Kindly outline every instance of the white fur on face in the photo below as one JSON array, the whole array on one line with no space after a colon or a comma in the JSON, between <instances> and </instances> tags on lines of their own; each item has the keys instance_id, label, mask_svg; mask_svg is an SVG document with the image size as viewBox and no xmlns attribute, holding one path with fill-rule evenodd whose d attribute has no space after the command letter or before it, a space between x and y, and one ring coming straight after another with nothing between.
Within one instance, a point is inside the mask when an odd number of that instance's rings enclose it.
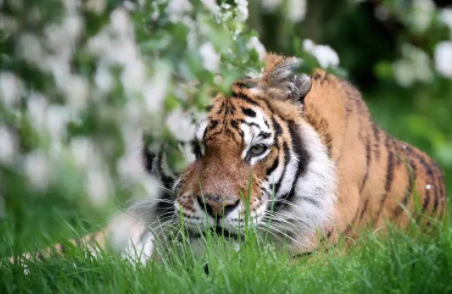
<instances>
[{"instance_id":1,"label":"white fur on face","mask_svg":"<svg viewBox=\"0 0 452 294\"><path fill-rule=\"evenodd\" d=\"M285 219L292 221L296 229L294 242L300 244L293 244L293 246L300 247L309 247L306 243L316 231L330 225L333 220L333 209L337 198L336 191L336 175L334 162L329 158L327 149L314 129L309 124L304 124L300 129L305 146L311 158L305 173L300 178L296 179L295 196L291 204L284 213Z\"/></svg>"}]
</instances>

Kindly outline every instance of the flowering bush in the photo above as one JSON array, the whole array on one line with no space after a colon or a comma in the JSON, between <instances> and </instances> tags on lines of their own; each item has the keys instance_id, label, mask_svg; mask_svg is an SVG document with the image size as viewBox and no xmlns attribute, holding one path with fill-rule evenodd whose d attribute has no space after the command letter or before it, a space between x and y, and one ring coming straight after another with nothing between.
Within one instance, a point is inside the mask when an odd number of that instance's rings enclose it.
<instances>
[{"instance_id":1,"label":"flowering bush","mask_svg":"<svg viewBox=\"0 0 452 294\"><path fill-rule=\"evenodd\" d=\"M248 2L244 0L218 4L215 0L190 1L184 0L128 1L117 4L103 0L78 1L74 0L39 0L31 2L11 0L0 2L1 7L0 134L0 193L2 210L18 214L28 204L30 199L43 196L67 199L73 206L82 208L87 216L91 210L101 211L130 197L157 197L159 184L151 176L143 171L144 164L141 156L144 133L146 147L156 151L162 143L190 137L194 131L187 121L199 117L214 92L227 92L231 83L248 73L259 72L265 49L257 36L245 23L248 17ZM338 66L338 55L329 47L316 45L310 40L303 44L308 65L316 65L319 58L322 67ZM184 162L177 153L171 153L170 162L180 169ZM290 18L296 20L304 15L302 11Z\"/></svg>"}]
</instances>

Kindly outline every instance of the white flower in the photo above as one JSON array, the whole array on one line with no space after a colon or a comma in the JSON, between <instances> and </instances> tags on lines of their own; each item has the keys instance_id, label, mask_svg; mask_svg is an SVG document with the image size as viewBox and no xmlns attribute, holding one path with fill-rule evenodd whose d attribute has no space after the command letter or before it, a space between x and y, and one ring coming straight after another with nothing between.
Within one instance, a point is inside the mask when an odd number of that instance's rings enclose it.
<instances>
[{"instance_id":1,"label":"white flower","mask_svg":"<svg viewBox=\"0 0 452 294\"><path fill-rule=\"evenodd\" d=\"M177 139L181 141L186 142L190 141L194 136L195 130L195 126L192 122L191 117L190 119L189 113L183 112L181 108L177 108L171 112L167 117L166 124L171 132Z\"/></svg>"},{"instance_id":2,"label":"white flower","mask_svg":"<svg viewBox=\"0 0 452 294\"><path fill-rule=\"evenodd\" d=\"M274 10L280 6L282 2L282 0L262 0L262 6L269 11L273 11Z\"/></svg>"},{"instance_id":3,"label":"white flower","mask_svg":"<svg viewBox=\"0 0 452 294\"><path fill-rule=\"evenodd\" d=\"M35 34L25 33L19 37L18 50L19 55L25 60L32 63L37 64L42 63L43 55L43 51L41 43L39 39Z\"/></svg>"},{"instance_id":4,"label":"white flower","mask_svg":"<svg viewBox=\"0 0 452 294\"><path fill-rule=\"evenodd\" d=\"M339 64L339 59L338 55L330 46L324 45L317 45L311 40L307 39L303 41L303 46L304 50L311 54L317 59L319 63L322 68L327 68L331 66L338 66Z\"/></svg>"},{"instance_id":5,"label":"white flower","mask_svg":"<svg viewBox=\"0 0 452 294\"><path fill-rule=\"evenodd\" d=\"M434 53L435 67L438 73L445 77L452 78L452 41L444 41L442 42L441 42L436 45Z\"/></svg>"},{"instance_id":6,"label":"white flower","mask_svg":"<svg viewBox=\"0 0 452 294\"><path fill-rule=\"evenodd\" d=\"M213 14L217 14L220 10L219 6L217 5L216 0L201 0L201 1L205 7L207 7Z\"/></svg>"},{"instance_id":7,"label":"white flower","mask_svg":"<svg viewBox=\"0 0 452 294\"><path fill-rule=\"evenodd\" d=\"M167 7L167 11L170 19L172 22L176 22L180 21L183 16L187 13L191 12L192 8L193 8L189 1L187 0L170 0Z\"/></svg>"},{"instance_id":8,"label":"white flower","mask_svg":"<svg viewBox=\"0 0 452 294\"><path fill-rule=\"evenodd\" d=\"M22 89L22 83L19 78L16 77L13 73L7 72L0 72L0 99L2 99L3 103L6 107L12 107L16 105L19 101L20 96Z\"/></svg>"},{"instance_id":9,"label":"white flower","mask_svg":"<svg viewBox=\"0 0 452 294\"><path fill-rule=\"evenodd\" d=\"M145 106L142 100L134 99L128 99L124 108L124 116L126 121L134 123L138 123L143 120L142 119L145 114L144 107Z\"/></svg>"},{"instance_id":10,"label":"white flower","mask_svg":"<svg viewBox=\"0 0 452 294\"><path fill-rule=\"evenodd\" d=\"M111 185L111 181L108 175L99 169L89 169L87 177L87 192L90 200L94 205L99 206L103 205L107 202L110 191Z\"/></svg>"},{"instance_id":11,"label":"white flower","mask_svg":"<svg viewBox=\"0 0 452 294\"><path fill-rule=\"evenodd\" d=\"M424 32L429 26L435 15L435 9L436 11L435 4L430 0L414 0L412 6L412 11L407 19L414 29L420 32Z\"/></svg>"},{"instance_id":12,"label":"white flower","mask_svg":"<svg viewBox=\"0 0 452 294\"><path fill-rule=\"evenodd\" d=\"M265 48L262 43L261 43L257 37L253 36L249 41L246 48L254 50L258 53L259 59L259 60L263 60L263 59L265 56L266 52Z\"/></svg>"},{"instance_id":13,"label":"white flower","mask_svg":"<svg viewBox=\"0 0 452 294\"><path fill-rule=\"evenodd\" d=\"M85 107L88 99L89 91L89 87L87 81L83 77L76 75L71 75L66 81L63 86L63 90L67 100L68 100L70 106L77 109Z\"/></svg>"},{"instance_id":14,"label":"white flower","mask_svg":"<svg viewBox=\"0 0 452 294\"><path fill-rule=\"evenodd\" d=\"M123 65L136 61L139 55L137 46L134 37L134 32L133 25L129 18L127 11L124 9L118 8L111 13L109 25L105 27L97 34L88 41L87 48L90 53L100 58L109 64L116 64Z\"/></svg>"},{"instance_id":15,"label":"white flower","mask_svg":"<svg viewBox=\"0 0 452 294\"><path fill-rule=\"evenodd\" d=\"M446 25L447 25L450 31L450 37L452 40L452 8L446 8L442 10L440 16L441 21Z\"/></svg>"},{"instance_id":16,"label":"white flower","mask_svg":"<svg viewBox=\"0 0 452 294\"><path fill-rule=\"evenodd\" d=\"M69 50L73 49L71 47L74 45L78 38L81 34L83 29L83 19L78 15L74 13L66 15L63 19L61 23L48 25L45 29L45 35L47 39L47 45L53 49L58 51L64 49Z\"/></svg>"},{"instance_id":17,"label":"white flower","mask_svg":"<svg viewBox=\"0 0 452 294\"><path fill-rule=\"evenodd\" d=\"M76 137L71 140L69 147L72 157L76 165L81 168L86 168L96 166L99 164L98 156L97 156L93 142L89 139L85 137Z\"/></svg>"},{"instance_id":18,"label":"white flower","mask_svg":"<svg viewBox=\"0 0 452 294\"><path fill-rule=\"evenodd\" d=\"M106 6L106 0L87 0L85 3L85 5L88 10L93 12L97 14L100 14L105 10Z\"/></svg>"},{"instance_id":19,"label":"white flower","mask_svg":"<svg viewBox=\"0 0 452 294\"><path fill-rule=\"evenodd\" d=\"M123 2L123 6L128 10L130 11L134 11L138 8L137 7L136 3L135 3L131 1L127 0Z\"/></svg>"},{"instance_id":20,"label":"white flower","mask_svg":"<svg viewBox=\"0 0 452 294\"><path fill-rule=\"evenodd\" d=\"M203 61L203 65L205 69L211 72L215 72L218 71L220 64L220 57L216 51L215 50L211 43L207 42L199 47L199 51L201 55Z\"/></svg>"},{"instance_id":21,"label":"white flower","mask_svg":"<svg viewBox=\"0 0 452 294\"><path fill-rule=\"evenodd\" d=\"M141 60L137 59L129 63L128 62L122 72L120 79L123 86L126 92L133 93L141 90L145 82L146 78L146 66Z\"/></svg>"},{"instance_id":22,"label":"white flower","mask_svg":"<svg viewBox=\"0 0 452 294\"><path fill-rule=\"evenodd\" d=\"M144 148L142 136L142 131L138 128L132 126L128 126L122 128L123 141L125 145L125 152L123 156L118 160L117 166L117 170L119 174L124 181L128 183L135 183L142 180L145 175L144 170L145 164L143 156L143 148Z\"/></svg>"},{"instance_id":23,"label":"white flower","mask_svg":"<svg viewBox=\"0 0 452 294\"><path fill-rule=\"evenodd\" d=\"M7 127L1 126L0 127L0 163L5 163L7 164L12 162L13 158L17 151L17 141L16 137Z\"/></svg>"},{"instance_id":24,"label":"white flower","mask_svg":"<svg viewBox=\"0 0 452 294\"><path fill-rule=\"evenodd\" d=\"M161 63L156 66L156 73L150 82L146 83L143 89L143 95L147 108L148 112L155 113L160 111L163 105L163 101L167 93L170 81L170 69L168 65L164 63Z\"/></svg>"},{"instance_id":25,"label":"white flower","mask_svg":"<svg viewBox=\"0 0 452 294\"><path fill-rule=\"evenodd\" d=\"M45 130L46 126L46 120L48 103L44 96L40 93L36 92L32 92L29 96L27 103L27 109L29 118L32 123L32 127L41 132Z\"/></svg>"},{"instance_id":26,"label":"white flower","mask_svg":"<svg viewBox=\"0 0 452 294\"><path fill-rule=\"evenodd\" d=\"M68 56L62 55L48 55L38 64L41 70L48 72L52 74L58 87L58 88L62 89L66 83L68 78L70 77L70 66Z\"/></svg>"},{"instance_id":27,"label":"white flower","mask_svg":"<svg viewBox=\"0 0 452 294\"><path fill-rule=\"evenodd\" d=\"M103 94L107 94L111 91L114 86L114 80L109 68L106 65L100 64L97 68L95 73L94 80L98 90Z\"/></svg>"},{"instance_id":28,"label":"white flower","mask_svg":"<svg viewBox=\"0 0 452 294\"><path fill-rule=\"evenodd\" d=\"M71 112L69 108L62 106L50 106L47 111L46 122L46 128L53 141L59 142L63 140L66 136L67 132L67 124L70 119Z\"/></svg>"},{"instance_id":29,"label":"white flower","mask_svg":"<svg viewBox=\"0 0 452 294\"><path fill-rule=\"evenodd\" d=\"M154 177L150 175L145 175L145 177L142 183L144 187L146 194L147 195L143 198L150 199L158 199L161 194L163 188L161 183Z\"/></svg>"},{"instance_id":30,"label":"white flower","mask_svg":"<svg viewBox=\"0 0 452 294\"><path fill-rule=\"evenodd\" d=\"M414 82L416 78L415 77L412 63L406 60L399 60L394 63L393 67L395 80L399 83L398 84L404 87L408 87L412 85Z\"/></svg>"},{"instance_id":31,"label":"white flower","mask_svg":"<svg viewBox=\"0 0 452 294\"><path fill-rule=\"evenodd\" d=\"M129 18L128 12L125 9L121 8L116 8L110 15L110 21L111 29L117 33L121 36L129 36L133 34L132 28L133 28L132 24Z\"/></svg>"},{"instance_id":32,"label":"white flower","mask_svg":"<svg viewBox=\"0 0 452 294\"><path fill-rule=\"evenodd\" d=\"M380 21L384 22L385 21L389 18L390 14L390 11L385 7L381 5L377 7L376 6L374 13L375 17Z\"/></svg>"},{"instance_id":33,"label":"white flower","mask_svg":"<svg viewBox=\"0 0 452 294\"><path fill-rule=\"evenodd\" d=\"M19 24L17 19L15 17L11 17L3 14L0 14L0 30L4 30L4 31L9 33L12 34L17 32L19 28Z\"/></svg>"},{"instance_id":34,"label":"white flower","mask_svg":"<svg viewBox=\"0 0 452 294\"><path fill-rule=\"evenodd\" d=\"M394 76L396 80L400 85L404 87L408 87L412 85L415 81L426 82L430 82L433 78L433 73L430 64L430 60L427 54L421 50L413 46L409 45L404 45L402 48L403 59L399 60L394 63Z\"/></svg>"},{"instance_id":35,"label":"white flower","mask_svg":"<svg viewBox=\"0 0 452 294\"><path fill-rule=\"evenodd\" d=\"M143 159L140 152L133 152L126 154L119 159L117 165L117 170L122 180L123 180L127 183L135 183L139 181L144 177L145 173L143 172L144 168Z\"/></svg>"},{"instance_id":36,"label":"white flower","mask_svg":"<svg viewBox=\"0 0 452 294\"><path fill-rule=\"evenodd\" d=\"M303 20L306 14L307 5L306 0L289 0L289 19L294 22L298 22Z\"/></svg>"},{"instance_id":37,"label":"white flower","mask_svg":"<svg viewBox=\"0 0 452 294\"><path fill-rule=\"evenodd\" d=\"M235 2L237 5L237 12L238 10L237 16L239 21L243 22L247 20L249 15L248 6L248 1L246 0L235 0Z\"/></svg>"},{"instance_id":38,"label":"white flower","mask_svg":"<svg viewBox=\"0 0 452 294\"><path fill-rule=\"evenodd\" d=\"M24 163L24 171L27 178L31 185L35 188L41 191L45 191L49 185L50 175L50 167L48 158L41 152L35 151L27 155L26 155Z\"/></svg>"}]
</instances>

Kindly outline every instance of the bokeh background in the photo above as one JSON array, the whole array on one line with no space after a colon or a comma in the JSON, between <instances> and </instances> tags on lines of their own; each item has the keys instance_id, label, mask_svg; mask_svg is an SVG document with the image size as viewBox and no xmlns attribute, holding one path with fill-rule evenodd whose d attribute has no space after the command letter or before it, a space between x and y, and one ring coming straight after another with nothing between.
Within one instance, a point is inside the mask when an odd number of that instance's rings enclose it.
<instances>
[{"instance_id":1,"label":"bokeh background","mask_svg":"<svg viewBox=\"0 0 452 294\"><path fill-rule=\"evenodd\" d=\"M183 114L189 110L194 120L202 111L215 91L227 91L231 82L249 72L259 71L264 51L301 57L309 68L320 66L348 79L360 89L375 119L385 130L431 154L445 171L449 188L452 183L452 8L447 1L419 0L242 0L220 1L156 0L152 1L74 0L0 0L0 253L8 257L15 247L18 251L74 235L81 228L91 231L105 223L110 215L131 198L152 198L158 194L158 184L152 177L141 172L142 161L131 155L136 148L134 133L141 128L145 130L147 148L156 151L164 140L171 143L191 133ZM170 162L178 168L183 168L183 160L175 153L169 153Z\"/></svg>"}]
</instances>

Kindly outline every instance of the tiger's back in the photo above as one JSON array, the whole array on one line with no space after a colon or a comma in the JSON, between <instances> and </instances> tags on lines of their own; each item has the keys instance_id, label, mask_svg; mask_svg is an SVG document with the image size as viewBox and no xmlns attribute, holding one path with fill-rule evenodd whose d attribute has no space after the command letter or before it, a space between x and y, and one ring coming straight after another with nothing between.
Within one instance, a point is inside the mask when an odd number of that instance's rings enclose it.
<instances>
[{"instance_id":1,"label":"tiger's back","mask_svg":"<svg viewBox=\"0 0 452 294\"><path fill-rule=\"evenodd\" d=\"M352 85L345 81L322 71L316 71L312 78L312 88L305 98L305 110L307 119L320 134L324 143L328 148L331 157L336 164L338 180L338 201L336 205L336 215L335 228L326 234L330 235L332 231L352 236L356 228L365 227L381 228L388 221L405 228L411 219L426 222L428 217L440 217L447 212L447 197L444 178L441 170L426 154L404 142L398 140L381 129L371 117L361 95Z\"/></svg>"}]
</instances>

